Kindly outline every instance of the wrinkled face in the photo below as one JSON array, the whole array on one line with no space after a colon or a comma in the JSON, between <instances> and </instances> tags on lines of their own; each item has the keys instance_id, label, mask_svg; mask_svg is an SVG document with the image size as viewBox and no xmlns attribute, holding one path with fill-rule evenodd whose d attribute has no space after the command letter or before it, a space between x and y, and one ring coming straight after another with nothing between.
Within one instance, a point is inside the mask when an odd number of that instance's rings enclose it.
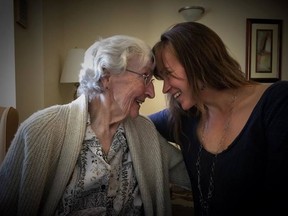
<instances>
[{"instance_id":1,"label":"wrinkled face","mask_svg":"<svg viewBox=\"0 0 288 216\"><path fill-rule=\"evenodd\" d=\"M132 57L129 61L127 65L127 71L118 75L114 75L110 77L110 89L112 90L115 104L117 109L126 117L127 116L134 118L138 116L140 107L147 97L150 98L155 98L154 86L151 80L152 76L151 67L151 63L143 68L139 68L139 63L137 57ZM146 81L147 85L145 85L145 81L143 75L148 77Z\"/></svg>"},{"instance_id":2,"label":"wrinkled face","mask_svg":"<svg viewBox=\"0 0 288 216\"><path fill-rule=\"evenodd\" d=\"M185 70L179 61L174 54L172 50L169 46L166 46L162 51L163 68L161 70L162 78L164 82L162 90L164 94L169 94L180 104L183 110L187 110L191 108L191 107L195 105L195 101L193 98L192 92L188 82L187 76Z\"/></svg>"}]
</instances>

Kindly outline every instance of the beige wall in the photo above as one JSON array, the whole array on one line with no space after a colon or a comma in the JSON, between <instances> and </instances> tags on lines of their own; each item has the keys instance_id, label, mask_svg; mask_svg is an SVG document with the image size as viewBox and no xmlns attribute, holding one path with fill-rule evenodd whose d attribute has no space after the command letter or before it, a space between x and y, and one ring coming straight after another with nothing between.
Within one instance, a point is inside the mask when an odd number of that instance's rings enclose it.
<instances>
[{"instance_id":1,"label":"beige wall","mask_svg":"<svg viewBox=\"0 0 288 216\"><path fill-rule=\"evenodd\" d=\"M288 18L286 0L267 1L257 0L201 0L197 1L177 0L88 0L48 0L36 1L28 0L29 6L29 27L25 30L16 25L16 63L17 85L17 107L20 111L20 117L21 121L37 110L55 104L71 102L74 89L73 85L59 83L63 60L69 49L74 47L87 48L100 37L105 37L116 34L126 34L138 37L146 41L152 46L158 40L161 33L173 23L184 21L177 11L180 7L190 5L194 2L205 7L207 11L203 18L198 21L214 29L222 38L234 57L238 60L244 70L245 64L246 18L284 19L283 37L282 68L283 73L282 78L288 80L288 62L283 60L288 58L287 26ZM165 99L161 92L162 87L161 82L156 82L156 99L151 100L147 99L140 109L143 114L148 114L165 107Z\"/></svg>"},{"instance_id":2,"label":"beige wall","mask_svg":"<svg viewBox=\"0 0 288 216\"><path fill-rule=\"evenodd\" d=\"M10 0L0 0L0 106L11 106L16 107L16 91L15 68L15 60L14 55L15 57L14 46L15 48L14 41L14 31L13 6L13 2Z\"/></svg>"},{"instance_id":3,"label":"beige wall","mask_svg":"<svg viewBox=\"0 0 288 216\"><path fill-rule=\"evenodd\" d=\"M16 107L19 112L20 122L37 110L44 107L44 85L43 54L44 56L43 48L42 7L42 1L36 1L28 0L28 24L26 30L16 23L15 24L15 57L16 91Z\"/></svg>"}]
</instances>

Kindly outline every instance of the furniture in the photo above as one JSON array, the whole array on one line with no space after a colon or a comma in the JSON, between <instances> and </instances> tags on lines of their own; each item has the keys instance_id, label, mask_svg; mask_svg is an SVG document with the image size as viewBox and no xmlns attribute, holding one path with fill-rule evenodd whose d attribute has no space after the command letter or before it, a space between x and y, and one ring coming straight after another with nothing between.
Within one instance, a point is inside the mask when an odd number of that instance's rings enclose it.
<instances>
[{"instance_id":1,"label":"furniture","mask_svg":"<svg viewBox=\"0 0 288 216\"><path fill-rule=\"evenodd\" d=\"M186 216L194 216L194 204L192 195L192 191L188 190L185 189L172 184L170 190L171 194L172 210L172 215L179 216L177 215Z\"/></svg>"},{"instance_id":2,"label":"furniture","mask_svg":"<svg viewBox=\"0 0 288 216\"><path fill-rule=\"evenodd\" d=\"M19 122L19 115L17 110L13 107L1 107L0 105L0 164L1 164L7 152L13 138L18 128Z\"/></svg>"},{"instance_id":3,"label":"furniture","mask_svg":"<svg viewBox=\"0 0 288 216\"><path fill-rule=\"evenodd\" d=\"M186 216L194 216L194 204L193 200L192 191L179 187L173 184L171 184L170 189L172 205L172 215L179 216L177 215ZM180 149L181 148L178 144L170 142L171 144Z\"/></svg>"}]
</instances>

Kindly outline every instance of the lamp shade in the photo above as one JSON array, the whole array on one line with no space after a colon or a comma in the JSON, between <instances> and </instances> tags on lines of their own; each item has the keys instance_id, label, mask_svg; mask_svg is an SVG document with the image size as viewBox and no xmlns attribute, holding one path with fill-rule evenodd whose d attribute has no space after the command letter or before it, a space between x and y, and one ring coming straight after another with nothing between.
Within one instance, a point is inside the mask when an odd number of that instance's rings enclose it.
<instances>
[{"instance_id":1,"label":"lamp shade","mask_svg":"<svg viewBox=\"0 0 288 216\"><path fill-rule=\"evenodd\" d=\"M199 20L202 16L204 14L205 10L203 7L199 6L187 6L180 8L178 11L183 17L186 21L194 21Z\"/></svg>"},{"instance_id":2,"label":"lamp shade","mask_svg":"<svg viewBox=\"0 0 288 216\"><path fill-rule=\"evenodd\" d=\"M70 50L69 51L65 60L64 65L61 76L60 81L60 83L78 83L79 81L79 74L81 69L81 65L83 62L84 58L85 50L80 48L74 48Z\"/></svg>"}]
</instances>

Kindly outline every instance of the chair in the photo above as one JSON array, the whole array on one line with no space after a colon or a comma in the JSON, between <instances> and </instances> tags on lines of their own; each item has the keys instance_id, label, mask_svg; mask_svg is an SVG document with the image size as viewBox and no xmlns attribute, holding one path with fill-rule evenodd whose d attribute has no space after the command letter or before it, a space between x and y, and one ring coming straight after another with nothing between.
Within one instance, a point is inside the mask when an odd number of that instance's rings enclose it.
<instances>
[{"instance_id":1,"label":"chair","mask_svg":"<svg viewBox=\"0 0 288 216\"><path fill-rule=\"evenodd\" d=\"M19 116L18 112L15 108L11 107L1 107L0 105L0 164L1 164L6 154L14 136L18 128L19 122Z\"/></svg>"}]
</instances>

